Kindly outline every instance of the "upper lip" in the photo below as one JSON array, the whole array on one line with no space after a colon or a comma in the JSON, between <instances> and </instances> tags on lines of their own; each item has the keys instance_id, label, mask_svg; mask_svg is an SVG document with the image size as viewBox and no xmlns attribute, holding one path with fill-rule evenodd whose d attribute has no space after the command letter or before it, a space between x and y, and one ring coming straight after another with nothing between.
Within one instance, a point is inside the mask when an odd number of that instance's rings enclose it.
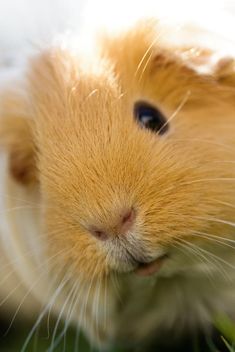
<instances>
[{"instance_id":1,"label":"upper lip","mask_svg":"<svg viewBox=\"0 0 235 352\"><path fill-rule=\"evenodd\" d=\"M169 256L167 251L162 248L159 253L154 256L154 257L147 254L145 248L139 244L133 248L133 244L128 246L129 243L125 243L126 246L122 245L119 252L119 259L116 255L116 253L114 253L115 266L117 271L124 272L132 272L141 271L147 270L161 262ZM118 244L120 245L120 241Z\"/></svg>"},{"instance_id":2,"label":"upper lip","mask_svg":"<svg viewBox=\"0 0 235 352\"><path fill-rule=\"evenodd\" d=\"M166 253L164 253L151 260L145 261L136 261L136 263L137 263L139 267L143 267L151 264L157 260L162 260L168 257L169 255Z\"/></svg>"},{"instance_id":3,"label":"upper lip","mask_svg":"<svg viewBox=\"0 0 235 352\"><path fill-rule=\"evenodd\" d=\"M169 257L169 253L165 252L157 256L153 259L145 259L147 258L143 256L141 257L136 257L134 254L127 250L127 252L131 261L131 262L134 266L133 272L140 271L138 272L150 269L151 266L156 265L162 263L163 260Z\"/></svg>"},{"instance_id":4,"label":"upper lip","mask_svg":"<svg viewBox=\"0 0 235 352\"><path fill-rule=\"evenodd\" d=\"M166 253L164 254L159 256L154 260L150 262L143 262L145 263L140 262L138 266L134 271L137 274L141 276L148 276L156 273L157 272L158 272L162 265L164 260L168 257L168 254Z\"/></svg>"},{"instance_id":5,"label":"upper lip","mask_svg":"<svg viewBox=\"0 0 235 352\"><path fill-rule=\"evenodd\" d=\"M129 250L126 247L125 249L128 255L128 261L136 267L150 263L152 260L147 259L146 256L138 254L139 255L137 255L133 253Z\"/></svg>"}]
</instances>

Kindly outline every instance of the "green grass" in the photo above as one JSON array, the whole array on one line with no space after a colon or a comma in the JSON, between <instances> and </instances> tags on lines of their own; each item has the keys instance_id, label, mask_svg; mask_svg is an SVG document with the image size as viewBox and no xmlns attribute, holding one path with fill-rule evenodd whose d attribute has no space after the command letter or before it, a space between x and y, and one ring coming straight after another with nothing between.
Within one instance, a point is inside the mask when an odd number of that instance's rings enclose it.
<instances>
[{"instance_id":1,"label":"green grass","mask_svg":"<svg viewBox=\"0 0 235 352\"><path fill-rule=\"evenodd\" d=\"M220 331L223 337L232 343L234 343L235 341L235 326L233 322L225 315L220 315L215 319L214 324L218 331Z\"/></svg>"}]
</instances>

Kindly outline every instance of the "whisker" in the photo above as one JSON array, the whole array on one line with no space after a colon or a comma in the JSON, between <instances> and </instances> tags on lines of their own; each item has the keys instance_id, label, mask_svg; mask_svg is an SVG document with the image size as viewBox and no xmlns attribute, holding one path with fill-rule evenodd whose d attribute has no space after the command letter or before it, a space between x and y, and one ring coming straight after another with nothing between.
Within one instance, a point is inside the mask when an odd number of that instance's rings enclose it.
<instances>
[{"instance_id":1,"label":"whisker","mask_svg":"<svg viewBox=\"0 0 235 352\"><path fill-rule=\"evenodd\" d=\"M8 213L12 211L20 210L33 209L42 209L38 206L39 207L35 206L32 206L27 205L23 206L19 206L11 208L3 209L5 210L0 211L0 214Z\"/></svg>"},{"instance_id":2,"label":"whisker","mask_svg":"<svg viewBox=\"0 0 235 352\"><path fill-rule=\"evenodd\" d=\"M206 257L201 253L200 252L198 248L192 248L192 244L187 241L182 239L178 239L177 243L181 245L184 248L189 251L189 249L191 254L192 252L197 259L200 258L202 263L206 263L213 266L215 268L217 268L218 267L214 265L216 264L212 262ZM210 281L210 282L214 283L212 274L211 273L209 270L209 267L205 267L207 268L206 273L207 271L207 276ZM181 241L183 243L180 243ZM179 240L180 242L178 242Z\"/></svg>"},{"instance_id":3,"label":"whisker","mask_svg":"<svg viewBox=\"0 0 235 352\"><path fill-rule=\"evenodd\" d=\"M7 281L8 278L12 275L16 273L15 269L14 267L11 271L10 269L10 273L9 271L5 277L4 275L4 277L0 282L0 286L2 286L2 284L6 281Z\"/></svg>"},{"instance_id":4,"label":"whisker","mask_svg":"<svg viewBox=\"0 0 235 352\"><path fill-rule=\"evenodd\" d=\"M32 252L32 248L27 251L23 251L21 254L21 257L13 260L11 258L10 262L2 266L1 265L1 269L5 269L9 267L11 267L15 264L19 264L22 260L22 256L24 259L27 258L34 257L35 255L36 254ZM64 231L64 229L63 229L59 231L57 230L46 233L43 233L39 235L37 235L37 239L40 239L47 236L63 233ZM76 226L67 227L67 230L74 228L76 228ZM63 248L62 250L64 250Z\"/></svg>"},{"instance_id":5,"label":"whisker","mask_svg":"<svg viewBox=\"0 0 235 352\"><path fill-rule=\"evenodd\" d=\"M107 299L108 283L108 277L109 276L105 275L104 286L104 327L106 331L107 327L107 315L108 317L107 306L108 302Z\"/></svg>"},{"instance_id":6,"label":"whisker","mask_svg":"<svg viewBox=\"0 0 235 352\"><path fill-rule=\"evenodd\" d=\"M99 304L100 300L101 284L101 280L98 280L98 285L96 285L95 295L95 299L94 299L93 303L96 307L95 308L95 321L96 333L98 337L99 335Z\"/></svg>"},{"instance_id":7,"label":"whisker","mask_svg":"<svg viewBox=\"0 0 235 352\"><path fill-rule=\"evenodd\" d=\"M80 316L80 322L84 322L84 326L87 328L89 321L88 322L89 315L87 311L89 306L91 310L91 315L94 314L94 309L93 304L94 306L94 301L95 300L91 301L91 306L88 305L89 299L90 299L91 291L95 284L95 289L96 287L97 278L97 274L99 271L99 263L97 263L97 265L94 271L93 270L93 275L92 275L88 289L86 292L86 297L83 303ZM90 324L94 322L92 321L90 321Z\"/></svg>"},{"instance_id":8,"label":"whisker","mask_svg":"<svg viewBox=\"0 0 235 352\"><path fill-rule=\"evenodd\" d=\"M182 100L179 105L169 118L158 131L157 134L159 135L161 132L166 126L170 122L175 118L182 109L188 100L189 96L191 95L191 91L189 90L188 90Z\"/></svg>"},{"instance_id":9,"label":"whisker","mask_svg":"<svg viewBox=\"0 0 235 352\"><path fill-rule=\"evenodd\" d=\"M202 252L208 255L213 258L215 258L213 259L220 262L220 264L222 263L231 268L234 270L235 268L235 266L228 262L224 260L220 257L216 255L209 251L195 245L196 244L190 243L190 245L197 248ZM227 272L223 269L224 274L226 274L226 276L230 281L231 279L231 278L227 276ZM187 244L189 244L189 242L186 241Z\"/></svg>"},{"instance_id":10,"label":"whisker","mask_svg":"<svg viewBox=\"0 0 235 352\"><path fill-rule=\"evenodd\" d=\"M228 206L232 208L235 208L235 204L227 203L229 202L222 201L215 199L209 199L212 200L214 202L219 203L219 204Z\"/></svg>"},{"instance_id":11,"label":"whisker","mask_svg":"<svg viewBox=\"0 0 235 352\"><path fill-rule=\"evenodd\" d=\"M231 145L227 145L223 143L216 142L209 139L207 140L208 139L193 138L189 139L183 138L177 138L172 137L171 141L182 142L187 142L194 143L194 142L202 144L200 143L203 143L210 144L214 146L222 147L227 150L232 152L234 155L234 148L231 147Z\"/></svg>"},{"instance_id":12,"label":"whisker","mask_svg":"<svg viewBox=\"0 0 235 352\"><path fill-rule=\"evenodd\" d=\"M212 235L204 232L194 231L193 234L193 236L204 238L206 238L211 241L225 246L230 248L235 249L235 241L233 240L225 239L218 236ZM234 244L234 246L231 245L227 243L228 241Z\"/></svg>"},{"instance_id":13,"label":"whisker","mask_svg":"<svg viewBox=\"0 0 235 352\"><path fill-rule=\"evenodd\" d=\"M66 307L69 302L69 301L71 297L74 293L74 291L76 291L77 284L75 281L75 283L72 287L63 305L56 322L52 337L52 341L50 346L47 350L47 352L53 352L54 349L60 341L61 336L59 334L59 336L56 340L56 334L61 320L64 313Z\"/></svg>"},{"instance_id":14,"label":"whisker","mask_svg":"<svg viewBox=\"0 0 235 352\"><path fill-rule=\"evenodd\" d=\"M52 296L50 300L41 313L35 323L28 335L22 347L21 352L26 352L26 349L34 333L44 317L49 307L53 305L55 302L58 296L61 292L64 287L69 280L68 276L65 280L65 276L61 281L60 285L57 288Z\"/></svg>"},{"instance_id":15,"label":"whisker","mask_svg":"<svg viewBox=\"0 0 235 352\"><path fill-rule=\"evenodd\" d=\"M235 181L235 177L223 177L219 178L212 178L198 179L186 182L184 182L184 184L189 185L196 183L205 182L223 181Z\"/></svg>"},{"instance_id":16,"label":"whisker","mask_svg":"<svg viewBox=\"0 0 235 352\"><path fill-rule=\"evenodd\" d=\"M198 254L200 251L200 255L211 265L215 268L219 270L222 275L227 281L231 281L231 279L227 274L227 273L222 266L221 263L218 263L218 259L220 259L220 258L212 254L211 252L204 250L200 247L194 244L189 242L182 239L179 240L183 242L192 249L197 250ZM213 262L209 261L208 258L203 255L203 253L204 253L210 256L211 260L213 260ZM214 281L213 282L214 284Z\"/></svg>"},{"instance_id":17,"label":"whisker","mask_svg":"<svg viewBox=\"0 0 235 352\"><path fill-rule=\"evenodd\" d=\"M29 295L32 291L33 289L40 280L42 275L40 275L38 279L34 283L23 297L14 314L7 329L4 334L5 337L9 332L16 318L16 317L25 301Z\"/></svg>"},{"instance_id":18,"label":"whisker","mask_svg":"<svg viewBox=\"0 0 235 352\"><path fill-rule=\"evenodd\" d=\"M156 44L160 37L160 34L158 37L153 40L145 52L140 61L134 74L134 77L136 77L143 64L145 59L149 53L152 49L155 44Z\"/></svg>"},{"instance_id":19,"label":"whisker","mask_svg":"<svg viewBox=\"0 0 235 352\"><path fill-rule=\"evenodd\" d=\"M16 197L8 194L9 193L0 193L0 197L6 198L14 200L25 203L29 205L38 206L39 204L35 202L30 201L25 199Z\"/></svg>"},{"instance_id":20,"label":"whisker","mask_svg":"<svg viewBox=\"0 0 235 352\"><path fill-rule=\"evenodd\" d=\"M118 280L117 273L115 272L113 272L110 277L114 288L117 295L118 300L123 303L123 299L120 292L119 282Z\"/></svg>"},{"instance_id":21,"label":"whisker","mask_svg":"<svg viewBox=\"0 0 235 352\"><path fill-rule=\"evenodd\" d=\"M227 225L234 227L235 227L235 223L230 221L228 221L221 219L210 217L205 217L195 216L191 216L196 219L210 221L219 223Z\"/></svg>"},{"instance_id":22,"label":"whisker","mask_svg":"<svg viewBox=\"0 0 235 352\"><path fill-rule=\"evenodd\" d=\"M81 330L79 324L76 324L76 333L74 347L74 352L78 352L79 346L79 339L81 335Z\"/></svg>"},{"instance_id":23,"label":"whisker","mask_svg":"<svg viewBox=\"0 0 235 352\"><path fill-rule=\"evenodd\" d=\"M16 292L19 287L23 285L23 281L20 281L8 294L0 303L0 307L1 306ZM60 254L67 251L63 250L58 253L57 253L51 257L45 262L36 269L40 269L46 265L48 265L48 261L49 262ZM22 299L24 300L27 296L28 294ZM17 309L16 313L20 310L18 309ZM14 322L11 322L11 326L12 324ZM17 314L13 316L15 317ZM46 273L49 272L48 270ZM71 251L71 249L68 250ZM21 303L20 306L22 305ZM43 272L44 274L44 271Z\"/></svg>"},{"instance_id":24,"label":"whisker","mask_svg":"<svg viewBox=\"0 0 235 352\"><path fill-rule=\"evenodd\" d=\"M48 312L47 319L47 324L46 322L47 330L47 339L49 339L50 335L50 318L52 307L53 306L51 306Z\"/></svg>"},{"instance_id":25,"label":"whisker","mask_svg":"<svg viewBox=\"0 0 235 352\"><path fill-rule=\"evenodd\" d=\"M233 160L215 160L217 161L212 161L212 163L224 163L235 164L235 161Z\"/></svg>"},{"instance_id":26,"label":"whisker","mask_svg":"<svg viewBox=\"0 0 235 352\"><path fill-rule=\"evenodd\" d=\"M192 255L203 264L207 263L208 262L209 262L211 266L211 264L209 261L205 261L205 258L200 255L201 254L197 251L191 248L189 250L188 246L182 243L177 242L177 245L179 246L174 245L172 246L179 250L191 260L192 260ZM206 269L205 273L209 281L214 285L214 279L211 272L210 271L208 267L206 267Z\"/></svg>"},{"instance_id":27,"label":"whisker","mask_svg":"<svg viewBox=\"0 0 235 352\"><path fill-rule=\"evenodd\" d=\"M138 82L141 82L144 74L149 64L152 59L153 55L153 51L151 51L149 56L146 61L144 65L140 75L138 79ZM144 56L143 61L142 59L142 63L141 65L143 64L144 60L147 55L149 51L150 50L147 50L145 55ZM152 48L151 46L150 51ZM152 47L154 45L153 43Z\"/></svg>"},{"instance_id":28,"label":"whisker","mask_svg":"<svg viewBox=\"0 0 235 352\"><path fill-rule=\"evenodd\" d=\"M72 313L75 309L80 298L82 294L82 290L81 289L79 294L79 287L81 284L82 283L78 282L75 288L74 294L71 301L70 307L68 310L68 317L66 318L66 322L63 330L59 337L57 338L59 342L63 337L68 329L70 322L72 314ZM55 346L57 346L56 341L55 342Z\"/></svg>"}]
</instances>

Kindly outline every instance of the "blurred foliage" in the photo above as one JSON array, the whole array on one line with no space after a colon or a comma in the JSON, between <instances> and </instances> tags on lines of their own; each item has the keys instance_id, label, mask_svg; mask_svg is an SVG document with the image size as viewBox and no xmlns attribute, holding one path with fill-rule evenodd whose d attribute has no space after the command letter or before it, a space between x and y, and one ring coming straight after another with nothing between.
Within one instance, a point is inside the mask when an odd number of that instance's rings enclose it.
<instances>
[{"instance_id":1,"label":"blurred foliage","mask_svg":"<svg viewBox=\"0 0 235 352\"><path fill-rule=\"evenodd\" d=\"M147 348L139 346L139 347L132 350L128 350L113 348L110 352L235 352L235 326L231 320L226 316L220 316L215 319L215 325L217 331L214 336L210 338L199 335L193 337L189 336L182 340L172 342L170 337L164 337L163 341L154 343ZM100 352L91 347L82 334L71 327L65 332L65 327L64 323L57 324L56 333L54 337L53 336L56 323L51 324L50 331L48 331L47 327L39 327L28 343L24 352ZM30 333L32 327L25 325L21 324L15 324L9 332L7 324L0 324L1 329L0 346L0 352L20 352L26 340Z\"/></svg>"}]
</instances>

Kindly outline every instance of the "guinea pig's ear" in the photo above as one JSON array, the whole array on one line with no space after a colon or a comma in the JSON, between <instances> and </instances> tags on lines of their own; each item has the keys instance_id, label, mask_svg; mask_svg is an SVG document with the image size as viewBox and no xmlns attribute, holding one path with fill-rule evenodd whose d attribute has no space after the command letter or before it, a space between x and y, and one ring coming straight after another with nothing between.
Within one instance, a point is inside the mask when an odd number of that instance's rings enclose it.
<instances>
[{"instance_id":1,"label":"guinea pig's ear","mask_svg":"<svg viewBox=\"0 0 235 352\"><path fill-rule=\"evenodd\" d=\"M209 49L194 47L187 47L189 48L184 48L180 51L180 55L187 65L199 73L202 74L213 76L219 83L224 85L235 86L235 59L222 53L215 52Z\"/></svg>"},{"instance_id":2,"label":"guinea pig's ear","mask_svg":"<svg viewBox=\"0 0 235 352\"><path fill-rule=\"evenodd\" d=\"M224 85L231 86L235 87L235 62L234 58L230 57L221 57L217 62L216 67L215 65L214 75L215 77L219 82L220 83Z\"/></svg>"},{"instance_id":3,"label":"guinea pig's ear","mask_svg":"<svg viewBox=\"0 0 235 352\"><path fill-rule=\"evenodd\" d=\"M22 98L12 92L7 92L0 95L0 147L8 152L9 164L9 170L13 178L18 182L24 185L30 185L37 182L37 175L35 157L35 148L33 140L31 122L28 116L25 104Z\"/></svg>"}]
</instances>

